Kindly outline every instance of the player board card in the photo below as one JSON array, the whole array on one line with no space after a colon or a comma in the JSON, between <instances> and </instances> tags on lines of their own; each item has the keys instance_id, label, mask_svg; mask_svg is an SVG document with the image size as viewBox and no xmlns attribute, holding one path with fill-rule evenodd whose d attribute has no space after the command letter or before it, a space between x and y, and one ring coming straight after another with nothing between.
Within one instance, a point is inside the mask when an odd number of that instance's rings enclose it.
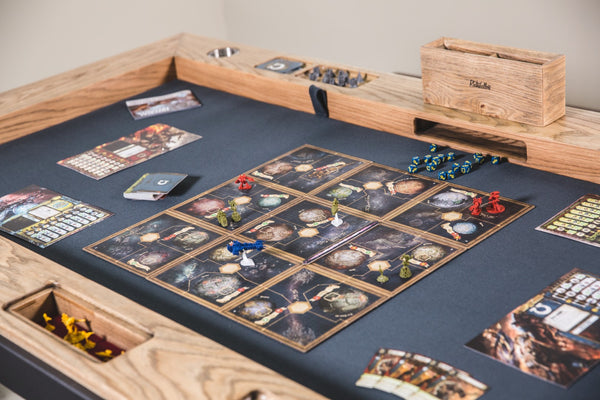
<instances>
[{"instance_id":1,"label":"player board card","mask_svg":"<svg viewBox=\"0 0 600 400\"><path fill-rule=\"evenodd\" d=\"M0 197L0 229L10 234L34 244L39 247L44 248L62 239L105 219L113 214L113 213L71 198L45 188L33 184L16 192Z\"/></svg>"},{"instance_id":2,"label":"player board card","mask_svg":"<svg viewBox=\"0 0 600 400\"><path fill-rule=\"evenodd\" d=\"M284 58L275 58L264 63L257 65L256 68L263 69L279 73L285 74L289 74L305 66L303 62L291 60Z\"/></svg>"},{"instance_id":3,"label":"player board card","mask_svg":"<svg viewBox=\"0 0 600 400\"><path fill-rule=\"evenodd\" d=\"M263 284L294 266L291 262L276 256L267 251L258 252L253 250L246 255L253 260L252 265L245 265L241 262L242 256L233 254L226 249L227 242L222 242L191 258L178 263L162 271L154 277L153 281L171 289L175 289L183 294L212 308L220 308L247 292Z\"/></svg>"},{"instance_id":4,"label":"player board card","mask_svg":"<svg viewBox=\"0 0 600 400\"><path fill-rule=\"evenodd\" d=\"M164 266L180 257L196 250L218 237L218 234L208 229L167 214L160 214L114 235L107 240L103 240L84 249L102 258L142 275L146 275Z\"/></svg>"},{"instance_id":5,"label":"player board card","mask_svg":"<svg viewBox=\"0 0 600 400\"><path fill-rule=\"evenodd\" d=\"M600 195L589 194L582 197L566 208L535 229L548 233L564 237L594 246L600 247Z\"/></svg>"},{"instance_id":6,"label":"player board card","mask_svg":"<svg viewBox=\"0 0 600 400\"><path fill-rule=\"evenodd\" d=\"M338 199L339 203L360 211L377 216L382 217L437 185L440 182L379 165L371 165L366 168L343 179L320 192L316 196L329 200Z\"/></svg>"},{"instance_id":7,"label":"player board card","mask_svg":"<svg viewBox=\"0 0 600 400\"><path fill-rule=\"evenodd\" d=\"M122 137L112 142L106 143L78 155L59 161L58 164L74 170L87 176L98 180L117 172L135 165L200 139L201 136L163 124L154 124L127 136Z\"/></svg>"},{"instance_id":8,"label":"player board card","mask_svg":"<svg viewBox=\"0 0 600 400\"><path fill-rule=\"evenodd\" d=\"M377 295L313 271L307 268L302 268L289 277L278 282L232 309L228 313L247 326L273 337L301 351L307 351L371 309L375 307L381 298Z\"/></svg>"},{"instance_id":9,"label":"player board card","mask_svg":"<svg viewBox=\"0 0 600 400\"><path fill-rule=\"evenodd\" d=\"M202 104L190 90L183 90L176 92L159 96L130 100L126 101L125 103L130 113L135 120L186 110L203 106Z\"/></svg>"},{"instance_id":10,"label":"player board card","mask_svg":"<svg viewBox=\"0 0 600 400\"><path fill-rule=\"evenodd\" d=\"M219 211L223 211L228 218L227 230L234 230L280 208L297 197L282 190L274 189L258 182L254 183L251 190L240 190L238 185L233 180L225 184L187 201L182 205L176 208L177 211L187 215L209 223L216 226L221 226L217 217ZM233 221L231 217L233 211L231 201L235 202L234 206L241 218L239 222Z\"/></svg>"},{"instance_id":11,"label":"player board card","mask_svg":"<svg viewBox=\"0 0 600 400\"><path fill-rule=\"evenodd\" d=\"M578 269L573 269L524 304L518 307L470 341L466 346L531 375L556 384L567 387L588 371L600 361L600 276Z\"/></svg>"},{"instance_id":12,"label":"player board card","mask_svg":"<svg viewBox=\"0 0 600 400\"><path fill-rule=\"evenodd\" d=\"M372 388L381 380L384 375L388 375L390 371L396 367L400 361L406 358L407 354L406 352L398 350L381 348L372 358L362 374L355 384L358 386L368 388Z\"/></svg>"},{"instance_id":13,"label":"player board card","mask_svg":"<svg viewBox=\"0 0 600 400\"><path fill-rule=\"evenodd\" d=\"M363 164L363 160L306 145L286 155L267 163L251 172L252 176L290 188L299 191L303 193L307 193L319 187L353 169Z\"/></svg>"}]
</instances>

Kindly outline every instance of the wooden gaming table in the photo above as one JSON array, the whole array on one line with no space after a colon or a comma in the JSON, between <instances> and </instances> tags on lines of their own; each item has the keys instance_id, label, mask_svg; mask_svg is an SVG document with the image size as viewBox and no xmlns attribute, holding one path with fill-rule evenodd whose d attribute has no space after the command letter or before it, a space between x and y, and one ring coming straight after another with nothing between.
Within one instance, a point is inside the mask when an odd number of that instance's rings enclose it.
<instances>
[{"instance_id":1,"label":"wooden gaming table","mask_svg":"<svg viewBox=\"0 0 600 400\"><path fill-rule=\"evenodd\" d=\"M422 104L421 79L365 70L368 82L355 89L316 84L327 92L329 119L315 117L306 72L316 65L355 68L186 34L182 34L0 95L0 186L4 195L34 182L115 212L115 217L43 250L6 235L0 236L0 381L31 399L53 395L78 398L188 398L241 399L259 392L272 399L361 398L395 398L378 391L356 388L353 384L379 346L420 352L467 370L492 388L485 398L596 398L600 393L596 384L600 371L594 370L567 391L525 375L464 348L463 344L571 268L578 267L600 274L597 249L532 230L584 193L597 193L600 182L600 113L567 107L566 116L543 128ZM432 142L466 152L478 151L504 156L509 160L494 171L490 165L456 183L489 191L497 189L508 196L536 205L536 210L455 260L308 353L303 355L218 316L81 251L82 247L149 216L306 142L404 169L411 157L426 148ZM203 135L198 155L184 155L185 148L109 178L96 182L54 164L59 160L139 129L122 110L122 100L141 94L161 94L191 86L204 104L197 121L176 113L166 118L172 124ZM23 299L44 298L49 293L107 318L109 331L118 332L133 349L109 363L90 360L10 310ZM185 192L159 203L133 205L120 197L121 190L150 167L178 170L196 177ZM287 75L254 68L263 62L283 56L302 61L306 67ZM212 57L210 51L233 46L240 51L231 57Z\"/></svg>"}]
</instances>

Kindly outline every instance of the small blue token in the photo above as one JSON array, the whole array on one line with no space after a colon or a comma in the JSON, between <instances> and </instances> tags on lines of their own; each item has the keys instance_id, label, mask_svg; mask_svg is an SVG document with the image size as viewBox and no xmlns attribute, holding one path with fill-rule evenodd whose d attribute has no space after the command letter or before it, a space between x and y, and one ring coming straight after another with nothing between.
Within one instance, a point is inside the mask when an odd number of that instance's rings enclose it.
<instances>
[{"instance_id":1,"label":"small blue token","mask_svg":"<svg viewBox=\"0 0 600 400\"><path fill-rule=\"evenodd\" d=\"M436 157L440 158L442 162L445 161L446 161L446 155L442 153L440 153L436 155L438 156Z\"/></svg>"},{"instance_id":2,"label":"small blue token","mask_svg":"<svg viewBox=\"0 0 600 400\"><path fill-rule=\"evenodd\" d=\"M456 174L454 170L448 170L446 176L447 174L447 179L450 180L455 178L456 176Z\"/></svg>"},{"instance_id":3,"label":"small blue token","mask_svg":"<svg viewBox=\"0 0 600 400\"><path fill-rule=\"evenodd\" d=\"M426 170L430 172L433 171L434 171L438 168L437 167L435 164L431 163L430 163L426 165Z\"/></svg>"},{"instance_id":4,"label":"small blue token","mask_svg":"<svg viewBox=\"0 0 600 400\"><path fill-rule=\"evenodd\" d=\"M445 171L439 171L438 174L438 179L441 180L446 180L447 178L447 172Z\"/></svg>"},{"instance_id":5,"label":"small blue token","mask_svg":"<svg viewBox=\"0 0 600 400\"><path fill-rule=\"evenodd\" d=\"M461 165L459 163L455 162L452 166L452 170L455 172L459 170L460 170Z\"/></svg>"},{"instance_id":6,"label":"small blue token","mask_svg":"<svg viewBox=\"0 0 600 400\"><path fill-rule=\"evenodd\" d=\"M433 157L431 154L428 154L423 157L423 160L425 163L429 163Z\"/></svg>"},{"instance_id":7,"label":"small blue token","mask_svg":"<svg viewBox=\"0 0 600 400\"><path fill-rule=\"evenodd\" d=\"M500 159L502 159L498 156L492 156L491 159L491 164L496 165L500 163Z\"/></svg>"},{"instance_id":8,"label":"small blue token","mask_svg":"<svg viewBox=\"0 0 600 400\"><path fill-rule=\"evenodd\" d=\"M411 161L413 165L419 165L421 161L420 158L421 157L415 156L413 157L412 157Z\"/></svg>"},{"instance_id":9,"label":"small blue token","mask_svg":"<svg viewBox=\"0 0 600 400\"><path fill-rule=\"evenodd\" d=\"M455 159L455 153L453 152L448 152L447 156L446 157L447 161L454 161Z\"/></svg>"},{"instance_id":10,"label":"small blue token","mask_svg":"<svg viewBox=\"0 0 600 400\"><path fill-rule=\"evenodd\" d=\"M417 171L417 166L412 164L411 163L408 167L408 172L411 173L416 173Z\"/></svg>"},{"instance_id":11,"label":"small blue token","mask_svg":"<svg viewBox=\"0 0 600 400\"><path fill-rule=\"evenodd\" d=\"M429 151L432 152L436 152L438 150L438 146L435 144L430 144Z\"/></svg>"}]
</instances>

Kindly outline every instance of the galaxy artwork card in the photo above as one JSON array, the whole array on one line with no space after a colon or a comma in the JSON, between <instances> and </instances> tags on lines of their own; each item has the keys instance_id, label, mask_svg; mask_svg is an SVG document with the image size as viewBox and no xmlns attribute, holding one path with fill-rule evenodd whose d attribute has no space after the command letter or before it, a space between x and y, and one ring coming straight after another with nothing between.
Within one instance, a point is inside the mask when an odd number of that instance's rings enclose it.
<instances>
[{"instance_id":1,"label":"galaxy artwork card","mask_svg":"<svg viewBox=\"0 0 600 400\"><path fill-rule=\"evenodd\" d=\"M371 165L366 168L349 176L318 193L318 197L332 201L336 197L340 204L370 214L381 217L423 194L440 182L379 165Z\"/></svg>"},{"instance_id":2,"label":"galaxy artwork card","mask_svg":"<svg viewBox=\"0 0 600 400\"><path fill-rule=\"evenodd\" d=\"M353 215L338 212L338 219L342 221L341 225L335 226L331 223L334 219L330 206L325 206L308 200L304 200L274 215L247 230L242 234L255 240L260 240L276 248L305 259L309 262L317 259L320 252L329 247L334 246L348 236L367 227L373 222Z\"/></svg>"},{"instance_id":3,"label":"galaxy artwork card","mask_svg":"<svg viewBox=\"0 0 600 400\"><path fill-rule=\"evenodd\" d=\"M257 65L256 68L275 72L285 74L289 74L305 66L304 62L296 61L284 58L275 58L264 63Z\"/></svg>"},{"instance_id":4,"label":"galaxy artwork card","mask_svg":"<svg viewBox=\"0 0 600 400\"><path fill-rule=\"evenodd\" d=\"M165 153L200 139L201 136L163 124L154 124L127 136L122 137L112 142L103 144L85 152L57 162L58 164L76 171L87 176L98 180L122 170L138 164Z\"/></svg>"},{"instance_id":5,"label":"galaxy artwork card","mask_svg":"<svg viewBox=\"0 0 600 400\"><path fill-rule=\"evenodd\" d=\"M205 305L220 308L247 292L263 284L291 268L295 265L266 251L247 251L247 257L253 261L252 265L243 265L241 255L235 255L228 251L226 242L210 248L194 257L178 263L162 271L151 279L154 281L171 289L175 288L196 301L200 299Z\"/></svg>"},{"instance_id":6,"label":"galaxy artwork card","mask_svg":"<svg viewBox=\"0 0 600 400\"><path fill-rule=\"evenodd\" d=\"M180 257L196 250L220 236L216 233L197 225L167 214L161 214L118 233L97 243L88 246L83 249L89 252L141 275L146 275L164 266Z\"/></svg>"},{"instance_id":7,"label":"galaxy artwork card","mask_svg":"<svg viewBox=\"0 0 600 400\"><path fill-rule=\"evenodd\" d=\"M203 106L202 104L190 89L159 96L130 100L126 101L125 103L130 113L135 120L186 110Z\"/></svg>"},{"instance_id":8,"label":"galaxy artwork card","mask_svg":"<svg viewBox=\"0 0 600 400\"><path fill-rule=\"evenodd\" d=\"M25 240L39 247L44 248L60 240L107 218L113 213L68 197L48 189L35 185L30 185L18 191L0 197L0 230Z\"/></svg>"},{"instance_id":9,"label":"galaxy artwork card","mask_svg":"<svg viewBox=\"0 0 600 400\"><path fill-rule=\"evenodd\" d=\"M570 386L600 361L600 276L578 269L573 269L546 288L540 293L512 311L466 344L470 348L531 375L564 387Z\"/></svg>"},{"instance_id":10,"label":"galaxy artwork card","mask_svg":"<svg viewBox=\"0 0 600 400\"><path fill-rule=\"evenodd\" d=\"M447 186L442 186L433 193L418 202L391 219L391 221L441 237L470 247L484 239L530 210L534 207L518 201L481 192L471 189L448 184ZM474 202L479 202L478 211L474 211Z\"/></svg>"},{"instance_id":11,"label":"galaxy artwork card","mask_svg":"<svg viewBox=\"0 0 600 400\"><path fill-rule=\"evenodd\" d=\"M237 320L301 351L307 351L378 305L381 298L377 295L306 268L302 268L290 276L280 281L228 311Z\"/></svg>"},{"instance_id":12,"label":"galaxy artwork card","mask_svg":"<svg viewBox=\"0 0 600 400\"><path fill-rule=\"evenodd\" d=\"M572 204L536 228L537 230L581 242L593 246L600 247L600 195L588 194L581 197Z\"/></svg>"},{"instance_id":13,"label":"galaxy artwork card","mask_svg":"<svg viewBox=\"0 0 600 400\"><path fill-rule=\"evenodd\" d=\"M308 193L330 181L363 164L363 160L307 145L305 145L250 172L251 177L259 178L304 193Z\"/></svg>"},{"instance_id":14,"label":"galaxy artwork card","mask_svg":"<svg viewBox=\"0 0 600 400\"><path fill-rule=\"evenodd\" d=\"M226 184L195 197L176 208L177 211L187 215L209 223L215 226L222 227L218 221L217 215L219 211L223 211L227 217L228 223L225 229L234 230L280 208L297 197L284 191L266 186L259 182L252 183L252 190L240 190L238 185L232 180ZM233 207L240 214L241 220L237 222L232 220Z\"/></svg>"},{"instance_id":15,"label":"galaxy artwork card","mask_svg":"<svg viewBox=\"0 0 600 400\"><path fill-rule=\"evenodd\" d=\"M409 281L414 282L420 274L444 264L450 259L464 251L417 235L412 232L382 225L378 225L362 235L335 249L316 262L318 264L342 274L392 292ZM411 278L401 278L399 272L403 264L403 258L405 254L409 256L408 260L412 274ZM384 286L379 281L381 274L388 278Z\"/></svg>"}]
</instances>

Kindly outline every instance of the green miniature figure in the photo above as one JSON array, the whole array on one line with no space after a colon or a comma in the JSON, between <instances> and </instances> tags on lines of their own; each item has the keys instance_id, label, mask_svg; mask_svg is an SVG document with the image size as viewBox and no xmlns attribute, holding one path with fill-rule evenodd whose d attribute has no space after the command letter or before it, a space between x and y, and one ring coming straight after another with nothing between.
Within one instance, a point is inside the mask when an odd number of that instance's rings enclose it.
<instances>
[{"instance_id":1,"label":"green miniature figure","mask_svg":"<svg viewBox=\"0 0 600 400\"><path fill-rule=\"evenodd\" d=\"M237 210L237 205L234 200L229 200L231 201L228 201L231 211L232 209L232 213L231 217L232 221L236 223L240 221L241 221L241 215Z\"/></svg>"},{"instance_id":2,"label":"green miniature figure","mask_svg":"<svg viewBox=\"0 0 600 400\"><path fill-rule=\"evenodd\" d=\"M338 213L339 203L337 198L334 198L331 209L332 216L334 217L331 223L333 226L338 227L343 224L343 223L342 219L338 216Z\"/></svg>"},{"instance_id":3,"label":"green miniature figure","mask_svg":"<svg viewBox=\"0 0 600 400\"><path fill-rule=\"evenodd\" d=\"M224 211L223 210L219 210L217 213L217 219L219 223L222 227L227 227L228 225L228 220L226 215Z\"/></svg>"},{"instance_id":4,"label":"green miniature figure","mask_svg":"<svg viewBox=\"0 0 600 400\"><path fill-rule=\"evenodd\" d=\"M388 277L383 274L383 270L381 266L379 268L380 275L377 277L377 281L382 284L387 282L389 279Z\"/></svg>"},{"instance_id":5,"label":"green miniature figure","mask_svg":"<svg viewBox=\"0 0 600 400\"><path fill-rule=\"evenodd\" d=\"M334 198L333 202L332 203L331 211L331 215L334 216L337 214L339 206L339 203L337 198Z\"/></svg>"},{"instance_id":6,"label":"green miniature figure","mask_svg":"<svg viewBox=\"0 0 600 400\"><path fill-rule=\"evenodd\" d=\"M411 257L406 254L401 257L402 261L402 266L400 270L399 276L404 279L408 279L408 278L412 277L412 273L409 267L409 261Z\"/></svg>"}]
</instances>

